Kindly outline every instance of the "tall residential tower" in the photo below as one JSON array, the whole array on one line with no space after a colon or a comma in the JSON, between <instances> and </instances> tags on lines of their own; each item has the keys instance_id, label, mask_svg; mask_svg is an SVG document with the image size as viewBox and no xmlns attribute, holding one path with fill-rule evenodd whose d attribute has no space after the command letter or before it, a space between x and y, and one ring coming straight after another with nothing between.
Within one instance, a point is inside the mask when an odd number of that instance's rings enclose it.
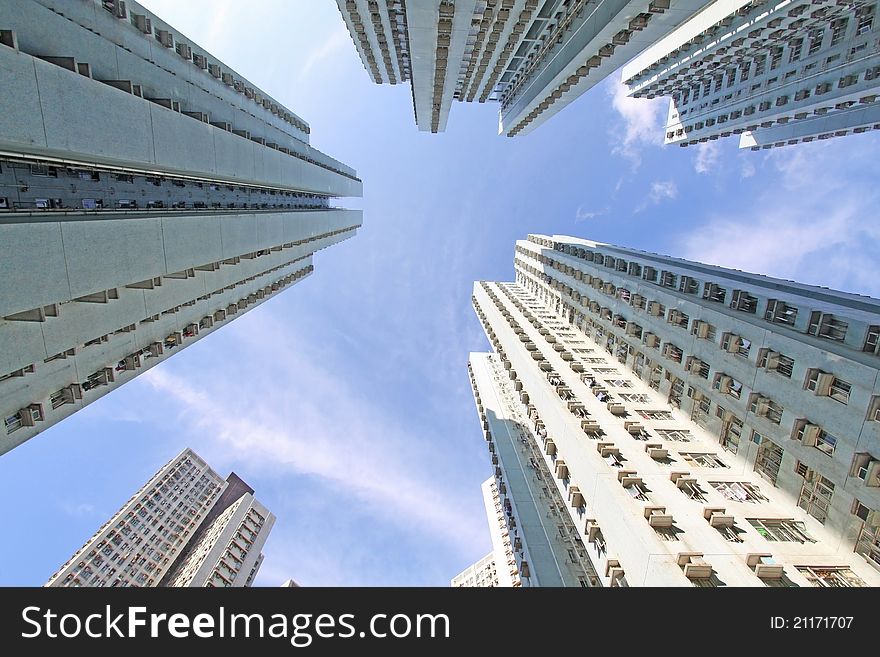
<instances>
[{"instance_id":1,"label":"tall residential tower","mask_svg":"<svg viewBox=\"0 0 880 657\"><path fill-rule=\"evenodd\" d=\"M514 546L519 544L517 530L513 528L512 535L507 520L510 514L510 503L502 503L499 488L494 479L490 478L481 485L493 549L490 553L463 571L451 580L451 587L517 587L521 585Z\"/></svg>"},{"instance_id":2,"label":"tall residential tower","mask_svg":"<svg viewBox=\"0 0 880 657\"><path fill-rule=\"evenodd\" d=\"M515 554L523 585L877 586L880 579L880 300L570 237L532 235L516 243L516 282L475 284L473 303L495 352L471 355L469 366L478 408L509 530L518 532Z\"/></svg>"},{"instance_id":3,"label":"tall residential tower","mask_svg":"<svg viewBox=\"0 0 880 657\"><path fill-rule=\"evenodd\" d=\"M336 0L364 66L376 84L411 81L415 121L420 131L444 132L453 100L465 102L494 100L500 103L499 133L511 136L530 132L629 60L692 16L707 3L703 0L472 0Z\"/></svg>"},{"instance_id":4,"label":"tall residential tower","mask_svg":"<svg viewBox=\"0 0 880 657\"><path fill-rule=\"evenodd\" d=\"M0 455L310 274L313 253L353 236L361 221L361 212L336 208L335 197L361 196L361 183L354 170L309 146L309 126L298 116L181 33L131 0L6 0L0 4L0 166L0 380Z\"/></svg>"},{"instance_id":5,"label":"tall residential tower","mask_svg":"<svg viewBox=\"0 0 880 657\"><path fill-rule=\"evenodd\" d=\"M872 0L718 0L631 62L622 71L631 96L653 98L659 96L671 97L664 141L689 146L732 135L740 135L740 146L758 150L880 129L880 104L876 103L880 86L880 24L876 15L877 3Z\"/></svg>"},{"instance_id":6,"label":"tall residential tower","mask_svg":"<svg viewBox=\"0 0 880 657\"><path fill-rule=\"evenodd\" d=\"M224 481L192 449L186 449L164 466L51 577L46 586L57 587L169 586L174 587L239 587L251 585L263 560L262 548L275 521L275 516L253 497L254 490L233 473Z\"/></svg>"}]
</instances>

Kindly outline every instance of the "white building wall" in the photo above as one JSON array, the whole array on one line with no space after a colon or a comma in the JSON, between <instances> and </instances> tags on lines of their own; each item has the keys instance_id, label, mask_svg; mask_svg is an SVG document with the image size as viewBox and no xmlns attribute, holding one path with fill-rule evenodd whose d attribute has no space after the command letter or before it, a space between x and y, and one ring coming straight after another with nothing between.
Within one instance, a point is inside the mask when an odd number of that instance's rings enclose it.
<instances>
[{"instance_id":1,"label":"white building wall","mask_svg":"<svg viewBox=\"0 0 880 657\"><path fill-rule=\"evenodd\" d=\"M570 477L556 476L559 495L582 535L595 568L604 583L685 585L688 553L700 553L711 564L715 579L728 585L762 585L753 568L758 555L769 555L783 566L788 585L809 585L804 569L844 567L872 586L879 578L864 546L870 539L870 524L853 515L855 498L872 511L877 491L849 473L853 453L874 447L873 438L864 442L842 429L833 457L792 440L785 408L780 429L701 383L701 377L682 378L682 401L674 400L669 380L653 383L648 373L659 362L676 379L675 363L652 353L652 365L642 365L644 381L629 369L637 352L654 351L636 343L618 359L615 341L606 352L606 337L619 334L593 318L598 315L572 302L595 289L571 273L592 271L590 265L553 246L624 255L644 263L673 259L567 238L534 236L517 244L517 285L483 284L475 287L475 304L496 351L502 350L524 406L539 429L545 429L552 446L538 442L548 467ZM793 389L784 395L786 385L772 381L783 377L754 370L748 383L791 404L804 394L808 417L819 416L827 426L861 424L872 393L876 394L876 367L860 363L877 357L859 352L851 368L840 368L840 359L824 353L854 385L850 403L863 411L834 409L839 402L803 391L802 371L829 361L803 359L823 353L809 341L830 342L810 336L800 342L802 351L795 351L796 335L766 328L764 338L713 315L715 303L702 302L703 316L678 302L691 319L714 320L718 341L725 330L753 336L752 349L762 344L788 349L802 369L792 375ZM717 401L745 422L737 446L730 437L719 445L719 425L697 416L683 392L685 384ZM794 470L797 459L835 484L825 523L796 505L806 482ZM755 471L754 459L758 446L750 441L752 427L786 450L775 486ZM769 541L756 531L748 519L787 519L801 524L815 542ZM835 296L852 316L867 321L873 300L812 288L814 302L827 309ZM648 321L644 315L633 319L665 340L675 338L691 349L690 332L673 326L664 317ZM808 286L779 282L728 270L739 288L744 278L778 298L787 285L808 295ZM555 385L564 384L600 431L591 435L562 399ZM731 498L710 482L744 482L755 487L761 498L748 501ZM739 541L730 541L703 516L714 507L733 519ZM676 530L674 541L653 527L645 516L654 506L660 516L669 515ZM637 500L622 485L619 472L629 470L646 485L645 500ZM672 481L675 472L685 472L701 490L695 500ZM732 368L739 356L701 352L713 367ZM597 399L588 385L587 373L606 387L613 401ZM726 467L709 467L681 454L710 454ZM693 264L704 280L716 281L723 269ZM690 441L677 441L664 431L687 430ZM644 434L635 437L625 423L638 422ZM602 450L612 459L616 448L623 461L614 468ZM625 308L602 300L612 313L623 313ZM861 531L862 549L854 553L855 541ZM610 279L603 263L601 287ZM644 416L647 409L659 412L655 419ZM683 271L690 263L675 261ZM583 499L571 493L575 486ZM830 348L847 350L846 344Z\"/></svg>"}]
</instances>

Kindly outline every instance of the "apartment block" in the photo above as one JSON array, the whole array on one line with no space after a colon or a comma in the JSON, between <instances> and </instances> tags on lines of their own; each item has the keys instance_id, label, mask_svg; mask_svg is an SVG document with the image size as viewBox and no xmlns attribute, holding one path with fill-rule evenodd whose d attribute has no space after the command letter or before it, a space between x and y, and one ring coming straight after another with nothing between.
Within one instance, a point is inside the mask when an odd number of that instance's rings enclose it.
<instances>
[{"instance_id":1,"label":"apartment block","mask_svg":"<svg viewBox=\"0 0 880 657\"><path fill-rule=\"evenodd\" d=\"M262 549L275 521L274 515L255 499L253 489L233 473L224 481L192 449L186 449L162 468L51 577L46 586L57 587L105 587L123 586L146 587L234 587L251 586L263 559Z\"/></svg>"},{"instance_id":2,"label":"apartment block","mask_svg":"<svg viewBox=\"0 0 880 657\"><path fill-rule=\"evenodd\" d=\"M309 145L310 128L302 118L136 2L117 0L9 0L0 4L0 114L0 276L0 450L4 453L312 273L314 253L353 236L361 223L361 212L342 209L337 199L363 193L356 171Z\"/></svg>"},{"instance_id":3,"label":"apartment block","mask_svg":"<svg viewBox=\"0 0 880 657\"><path fill-rule=\"evenodd\" d=\"M514 527L512 536L508 526L508 520L511 514L509 504L502 503L500 492L494 478L490 478L481 485L493 548L490 553L452 579L451 586L456 587L517 587L522 585L515 556L514 545L519 545L518 530Z\"/></svg>"},{"instance_id":4,"label":"apartment block","mask_svg":"<svg viewBox=\"0 0 880 657\"><path fill-rule=\"evenodd\" d=\"M866 132L880 128L880 106L876 103L880 80L880 30L876 1L797 0L718 0L624 67L623 78L634 98L671 97L665 133L665 143L688 146L739 134L740 146L758 150Z\"/></svg>"},{"instance_id":5,"label":"apartment block","mask_svg":"<svg viewBox=\"0 0 880 657\"><path fill-rule=\"evenodd\" d=\"M524 585L875 586L880 582L880 360L880 300L571 237L531 235L515 244L516 283L477 283L473 303L495 353L470 355L470 369L477 407L509 527L520 531L515 553ZM585 573L571 583L563 575L577 568Z\"/></svg>"},{"instance_id":6,"label":"apartment block","mask_svg":"<svg viewBox=\"0 0 880 657\"><path fill-rule=\"evenodd\" d=\"M499 133L511 136L529 133L633 57L683 23L706 4L704 0L600 0L438 0L336 0L366 70L376 84L411 82L415 120L420 131L444 132L452 102L500 102Z\"/></svg>"}]
</instances>

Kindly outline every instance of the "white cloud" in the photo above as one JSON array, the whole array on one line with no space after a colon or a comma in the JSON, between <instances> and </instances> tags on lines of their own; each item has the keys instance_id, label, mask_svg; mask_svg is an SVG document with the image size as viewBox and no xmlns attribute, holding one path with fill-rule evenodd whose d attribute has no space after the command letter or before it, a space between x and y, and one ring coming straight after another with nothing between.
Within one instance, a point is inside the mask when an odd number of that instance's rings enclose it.
<instances>
[{"instance_id":1,"label":"white cloud","mask_svg":"<svg viewBox=\"0 0 880 657\"><path fill-rule=\"evenodd\" d=\"M696 157L694 163L696 173L703 174L711 172L715 167L719 160L720 152L720 147L718 141L708 141L698 145L696 149Z\"/></svg>"},{"instance_id":2,"label":"white cloud","mask_svg":"<svg viewBox=\"0 0 880 657\"><path fill-rule=\"evenodd\" d=\"M637 168L641 162L641 147L648 145L660 146L663 141L663 123L665 110L669 101L664 98L647 99L627 97L627 86L616 79L610 79L606 89L612 100L613 107L623 120L623 124L612 127L610 135L614 142L612 153L625 157Z\"/></svg>"},{"instance_id":3,"label":"white cloud","mask_svg":"<svg viewBox=\"0 0 880 657\"><path fill-rule=\"evenodd\" d=\"M300 81L304 80L316 66L322 67L326 69L326 60L331 58L338 52L342 51L346 45L351 42L350 36L341 19L340 19L338 28L329 35L325 41L309 53L299 72L298 76Z\"/></svg>"},{"instance_id":4,"label":"white cloud","mask_svg":"<svg viewBox=\"0 0 880 657\"><path fill-rule=\"evenodd\" d=\"M880 295L880 283L876 276L876 263L880 257L880 227L867 218L874 217L879 195L871 176L876 176L877 165L872 161L873 146L866 140L861 143L855 138L848 138L839 145L804 145L772 154L767 159L777 175L775 180L767 178L767 191L735 209L714 216L698 230L690 232L684 239L683 257L708 263L866 294Z\"/></svg>"},{"instance_id":5,"label":"white cloud","mask_svg":"<svg viewBox=\"0 0 880 657\"><path fill-rule=\"evenodd\" d=\"M655 204L667 199L676 199L678 195L678 189L675 181L670 180L668 181L656 181L651 184L651 190L649 196L650 200Z\"/></svg>"},{"instance_id":6,"label":"white cloud","mask_svg":"<svg viewBox=\"0 0 880 657\"><path fill-rule=\"evenodd\" d=\"M448 490L443 469L443 437L416 430L404 413L391 417L372 405L341 368L332 368L319 347L305 350L295 328L264 312L248 325L243 317L228 329L236 357L224 366L225 377L200 372L198 377L181 376L161 366L141 376L153 389L171 397L180 409L178 420L191 445L219 470L225 465L258 474L282 477L314 477L329 494L365 508L370 517L424 534L454 550L468 552L485 542L484 518L470 521L459 511L469 490ZM257 375L247 369L247 363L260 363Z\"/></svg>"},{"instance_id":7,"label":"white cloud","mask_svg":"<svg viewBox=\"0 0 880 657\"><path fill-rule=\"evenodd\" d=\"M608 214L609 210L608 207L595 211L587 211L583 209L583 206L579 206L576 211L575 216L575 221L579 222L600 217Z\"/></svg>"},{"instance_id":8,"label":"white cloud","mask_svg":"<svg viewBox=\"0 0 880 657\"><path fill-rule=\"evenodd\" d=\"M86 503L75 503L70 501L66 501L61 504L62 511L68 516L76 518L96 515L97 511L96 507L94 505Z\"/></svg>"},{"instance_id":9,"label":"white cloud","mask_svg":"<svg viewBox=\"0 0 880 657\"><path fill-rule=\"evenodd\" d=\"M675 200L678 196L678 190L676 182L672 179L667 181L656 181L652 182L649 190L642 202L637 205L633 212L635 214L640 213L652 205L656 205L666 200Z\"/></svg>"},{"instance_id":10,"label":"white cloud","mask_svg":"<svg viewBox=\"0 0 880 657\"><path fill-rule=\"evenodd\" d=\"M741 179L749 178L755 175L756 169L754 164L749 158L748 160L748 153L745 158L744 157L742 161L741 172Z\"/></svg>"}]
</instances>

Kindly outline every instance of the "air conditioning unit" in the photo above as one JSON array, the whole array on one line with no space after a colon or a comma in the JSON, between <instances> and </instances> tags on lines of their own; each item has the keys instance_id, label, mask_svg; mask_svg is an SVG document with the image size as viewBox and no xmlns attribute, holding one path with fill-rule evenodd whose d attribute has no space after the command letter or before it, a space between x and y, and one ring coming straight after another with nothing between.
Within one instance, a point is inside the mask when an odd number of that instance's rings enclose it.
<instances>
[{"instance_id":1,"label":"air conditioning unit","mask_svg":"<svg viewBox=\"0 0 880 657\"><path fill-rule=\"evenodd\" d=\"M722 512L712 512L709 518L710 526L720 529L733 527L735 523L735 519L733 515L729 515Z\"/></svg>"},{"instance_id":2,"label":"air conditioning unit","mask_svg":"<svg viewBox=\"0 0 880 657\"><path fill-rule=\"evenodd\" d=\"M661 305L655 301L651 301L647 307L648 313L655 316L660 316L662 311L661 310Z\"/></svg>"},{"instance_id":3,"label":"air conditioning unit","mask_svg":"<svg viewBox=\"0 0 880 657\"><path fill-rule=\"evenodd\" d=\"M733 379L732 377L726 375L722 375L719 380L719 388L720 392L726 394L730 392L732 387Z\"/></svg>"},{"instance_id":4,"label":"air conditioning unit","mask_svg":"<svg viewBox=\"0 0 880 657\"><path fill-rule=\"evenodd\" d=\"M766 416L770 409L770 400L766 398L759 397L756 402L755 413L760 416Z\"/></svg>"},{"instance_id":5,"label":"air conditioning unit","mask_svg":"<svg viewBox=\"0 0 880 657\"><path fill-rule=\"evenodd\" d=\"M772 351L767 354L766 369L771 370L775 370L779 366L781 354L780 352L774 352Z\"/></svg>"},{"instance_id":6,"label":"air conditioning unit","mask_svg":"<svg viewBox=\"0 0 880 657\"><path fill-rule=\"evenodd\" d=\"M864 478L866 486L876 487L880 487L880 460L871 460L866 467L866 475Z\"/></svg>"},{"instance_id":7,"label":"air conditioning unit","mask_svg":"<svg viewBox=\"0 0 880 657\"><path fill-rule=\"evenodd\" d=\"M708 337L709 333L710 325L707 323L700 320L697 326L696 335L700 338L704 339Z\"/></svg>"},{"instance_id":8,"label":"air conditioning unit","mask_svg":"<svg viewBox=\"0 0 880 657\"><path fill-rule=\"evenodd\" d=\"M703 364L701 360L695 358L692 359L688 369L692 373L699 373L702 368Z\"/></svg>"},{"instance_id":9,"label":"air conditioning unit","mask_svg":"<svg viewBox=\"0 0 880 657\"><path fill-rule=\"evenodd\" d=\"M806 446L815 446L817 441L820 430L820 426L808 423L804 425L801 431L801 442Z\"/></svg>"},{"instance_id":10,"label":"air conditioning unit","mask_svg":"<svg viewBox=\"0 0 880 657\"><path fill-rule=\"evenodd\" d=\"M645 337L645 342L648 347L656 348L660 343L660 339L658 336L651 333L647 333Z\"/></svg>"},{"instance_id":11,"label":"air conditioning unit","mask_svg":"<svg viewBox=\"0 0 880 657\"><path fill-rule=\"evenodd\" d=\"M820 373L817 378L815 390L815 394L819 396L829 396L835 378L833 374L827 373Z\"/></svg>"},{"instance_id":12,"label":"air conditioning unit","mask_svg":"<svg viewBox=\"0 0 880 657\"><path fill-rule=\"evenodd\" d=\"M732 353L737 352L742 342L741 338L739 336L731 334L729 337L728 342L726 349L727 352Z\"/></svg>"}]
</instances>

